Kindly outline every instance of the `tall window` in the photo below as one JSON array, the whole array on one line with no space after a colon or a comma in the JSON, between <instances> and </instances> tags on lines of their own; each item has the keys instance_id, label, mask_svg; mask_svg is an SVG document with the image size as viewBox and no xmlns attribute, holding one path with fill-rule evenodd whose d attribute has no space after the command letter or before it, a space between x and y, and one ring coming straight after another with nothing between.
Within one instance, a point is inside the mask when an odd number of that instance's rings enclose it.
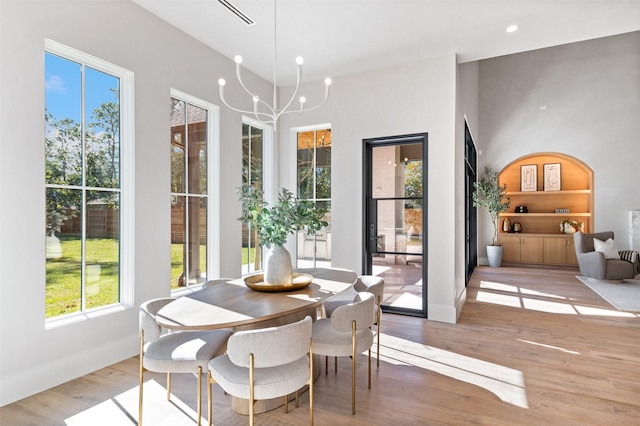
<instances>
[{"instance_id":1,"label":"tall window","mask_svg":"<svg viewBox=\"0 0 640 426\"><path fill-rule=\"evenodd\" d=\"M263 172L263 157L264 133L262 129L255 127L251 124L243 123L242 144L242 184L252 186L264 191ZM242 274L247 274L261 269L261 248L255 230L248 224L242 224Z\"/></svg>"},{"instance_id":2,"label":"tall window","mask_svg":"<svg viewBox=\"0 0 640 426\"><path fill-rule=\"evenodd\" d=\"M329 210L324 218L329 224L327 228L312 235L302 230L298 232L297 241L298 267L313 266L330 266L331 258L331 129L315 129L297 133L297 192L299 198L312 201L325 206Z\"/></svg>"},{"instance_id":3,"label":"tall window","mask_svg":"<svg viewBox=\"0 0 640 426\"><path fill-rule=\"evenodd\" d=\"M132 152L131 123L122 122L131 109L129 98L122 93L132 93L132 73L57 43L47 40L45 55L45 167L46 221L46 318L85 311L120 303L123 292L123 255L127 244L123 242L123 232L129 223L123 216L123 210L128 203L127 181L130 176L128 153Z\"/></svg>"},{"instance_id":4,"label":"tall window","mask_svg":"<svg viewBox=\"0 0 640 426\"><path fill-rule=\"evenodd\" d=\"M170 138L171 160L171 285L172 289L185 286L200 284L206 280L207 267L208 215L208 167L209 111L205 108L176 97L171 97L171 125Z\"/></svg>"}]
</instances>

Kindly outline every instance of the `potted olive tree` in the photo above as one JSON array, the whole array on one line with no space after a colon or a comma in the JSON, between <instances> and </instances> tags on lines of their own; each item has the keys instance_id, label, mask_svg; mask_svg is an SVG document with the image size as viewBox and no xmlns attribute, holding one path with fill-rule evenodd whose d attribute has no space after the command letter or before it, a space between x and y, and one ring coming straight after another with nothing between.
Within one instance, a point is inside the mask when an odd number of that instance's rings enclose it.
<instances>
[{"instance_id":1,"label":"potted olive tree","mask_svg":"<svg viewBox=\"0 0 640 426\"><path fill-rule=\"evenodd\" d=\"M293 280L293 270L290 254L284 247L288 236L299 230L305 229L312 235L329 224L322 217L328 212L326 208L317 206L314 202L296 198L286 187L281 190L275 203L270 207L263 197L263 191L253 186L243 186L238 188L239 198L242 203L242 217L238 218L244 223L250 224L256 229L260 245L268 248L264 261L264 282L269 285L290 284Z\"/></svg>"},{"instance_id":2,"label":"potted olive tree","mask_svg":"<svg viewBox=\"0 0 640 426\"><path fill-rule=\"evenodd\" d=\"M493 224L494 229L492 241L491 245L487 245L487 256L490 267L500 267L502 260L502 255L503 249L498 240L498 227L499 215L507 210L510 204L510 198L506 196L506 184L501 186L498 183L498 172L494 171L490 167L485 167L485 174L474 185L475 190L473 194L473 205L485 209L489 214Z\"/></svg>"}]
</instances>

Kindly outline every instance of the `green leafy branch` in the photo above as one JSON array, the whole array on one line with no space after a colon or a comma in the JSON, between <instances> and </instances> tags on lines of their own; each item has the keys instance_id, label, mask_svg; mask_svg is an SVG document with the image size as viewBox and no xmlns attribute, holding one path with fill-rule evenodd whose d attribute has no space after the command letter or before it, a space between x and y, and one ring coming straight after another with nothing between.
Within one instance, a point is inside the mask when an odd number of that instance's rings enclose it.
<instances>
[{"instance_id":1,"label":"green leafy branch","mask_svg":"<svg viewBox=\"0 0 640 426\"><path fill-rule=\"evenodd\" d=\"M312 201L298 199L284 187L279 194L277 200L271 208L263 198L264 195L262 191L253 186L243 186L237 189L242 206L242 215L238 220L252 225L256 229L261 243L268 247L285 245L288 236L299 230L306 229L311 235L329 224L322 219L328 210L318 206Z\"/></svg>"},{"instance_id":2,"label":"green leafy branch","mask_svg":"<svg viewBox=\"0 0 640 426\"><path fill-rule=\"evenodd\" d=\"M510 205L510 198L506 196L506 184L500 186L498 183L498 172L494 171L490 167L485 167L485 175L481 177L479 181L474 183L473 206L484 208L489 213L494 227L494 231L492 245L498 245L498 222L500 213L506 212Z\"/></svg>"}]
</instances>

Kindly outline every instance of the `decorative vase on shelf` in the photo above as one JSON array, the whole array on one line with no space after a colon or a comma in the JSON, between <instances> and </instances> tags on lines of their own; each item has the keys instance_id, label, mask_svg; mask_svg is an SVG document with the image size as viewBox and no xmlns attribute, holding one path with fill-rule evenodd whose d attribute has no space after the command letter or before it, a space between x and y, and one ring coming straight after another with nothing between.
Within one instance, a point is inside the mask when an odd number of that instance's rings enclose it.
<instances>
[{"instance_id":1,"label":"decorative vase on shelf","mask_svg":"<svg viewBox=\"0 0 640 426\"><path fill-rule=\"evenodd\" d=\"M520 223L518 222L517 222L513 224L513 232L516 233L520 233L522 231L522 227Z\"/></svg>"},{"instance_id":2,"label":"decorative vase on shelf","mask_svg":"<svg viewBox=\"0 0 640 426\"><path fill-rule=\"evenodd\" d=\"M560 223L560 227L561 231L562 232L566 234L573 234L576 232L581 231L579 232L584 232L584 224L580 222L573 220L565 220Z\"/></svg>"},{"instance_id":3,"label":"decorative vase on shelf","mask_svg":"<svg viewBox=\"0 0 640 426\"><path fill-rule=\"evenodd\" d=\"M264 265L264 283L268 285L278 285L291 284L293 281L293 271L290 253L282 246L272 245L268 250L265 256Z\"/></svg>"},{"instance_id":4,"label":"decorative vase on shelf","mask_svg":"<svg viewBox=\"0 0 640 426\"><path fill-rule=\"evenodd\" d=\"M503 221L503 232L511 232L511 224L508 218L505 218Z\"/></svg>"}]
</instances>

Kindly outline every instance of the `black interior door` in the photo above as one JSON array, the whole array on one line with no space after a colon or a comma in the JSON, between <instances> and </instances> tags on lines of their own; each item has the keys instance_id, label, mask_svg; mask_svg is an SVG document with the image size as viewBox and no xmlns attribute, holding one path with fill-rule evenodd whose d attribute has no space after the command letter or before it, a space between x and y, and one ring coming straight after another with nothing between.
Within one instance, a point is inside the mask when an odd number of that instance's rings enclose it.
<instances>
[{"instance_id":1,"label":"black interior door","mask_svg":"<svg viewBox=\"0 0 640 426\"><path fill-rule=\"evenodd\" d=\"M385 312L394 312L427 317L426 266L426 221L427 213L426 174L427 133L419 134L370 139L364 140L364 178L363 199L364 213L363 270L368 274L380 276L386 281L382 307Z\"/></svg>"},{"instance_id":2,"label":"black interior door","mask_svg":"<svg viewBox=\"0 0 640 426\"><path fill-rule=\"evenodd\" d=\"M465 284L468 282L477 264L477 208L473 206L473 193L476 180L477 155L475 145L468 125L465 119L465 170L466 174L465 187L465 235L466 239L465 246L465 253L466 277Z\"/></svg>"}]
</instances>

